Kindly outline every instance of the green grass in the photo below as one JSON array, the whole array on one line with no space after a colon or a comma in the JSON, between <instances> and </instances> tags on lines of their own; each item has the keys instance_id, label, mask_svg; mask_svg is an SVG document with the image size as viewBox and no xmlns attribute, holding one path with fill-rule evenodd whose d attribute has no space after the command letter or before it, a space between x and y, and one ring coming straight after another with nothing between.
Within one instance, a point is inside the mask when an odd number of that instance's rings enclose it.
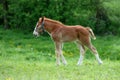
<instances>
[{"instance_id":1,"label":"green grass","mask_svg":"<svg viewBox=\"0 0 120 80\"><path fill-rule=\"evenodd\" d=\"M84 61L82 65L81 66L77 66L76 64L78 60L79 56L79 51L74 43L68 43L64 44L64 48L63 50L66 60L67 58L68 64L67 66L62 65L60 66L56 66L55 63L55 59L54 46L53 42L50 37L45 37L41 36L38 38L33 37L32 32L28 33L30 34L22 33L22 31L10 30L6 30L0 29L0 80L119 80L120 76L120 68L119 70L120 64L120 47L119 42L120 44L120 38L116 36L97 36L97 40L92 40L92 42L96 47L104 63L103 65L98 65L97 61L96 61L94 56L90 53L89 49L86 53Z\"/></svg>"},{"instance_id":2,"label":"green grass","mask_svg":"<svg viewBox=\"0 0 120 80\"><path fill-rule=\"evenodd\" d=\"M0 80L119 80L120 72L119 66L120 66L118 61L113 62L111 61L104 60L104 64L102 65L100 65L96 64L94 60L85 60L83 65L81 66L76 66L75 62L73 59L72 61L68 60L69 62L70 63L66 66L60 65L62 66L55 66L54 62L45 62L47 61L40 62L42 61L37 62L33 62L19 61L4 61L4 64L2 61L2 64L0 66Z\"/></svg>"}]
</instances>

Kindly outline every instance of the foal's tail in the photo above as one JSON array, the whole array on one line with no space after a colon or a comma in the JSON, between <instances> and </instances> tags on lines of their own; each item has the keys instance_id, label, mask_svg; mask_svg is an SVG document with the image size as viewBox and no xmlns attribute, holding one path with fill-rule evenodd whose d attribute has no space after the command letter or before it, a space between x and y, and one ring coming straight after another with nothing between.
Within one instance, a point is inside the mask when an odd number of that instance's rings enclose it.
<instances>
[{"instance_id":1,"label":"foal's tail","mask_svg":"<svg viewBox=\"0 0 120 80\"><path fill-rule=\"evenodd\" d=\"M96 38L94 34L92 29L88 27L85 28L89 31L91 37L95 40Z\"/></svg>"}]
</instances>

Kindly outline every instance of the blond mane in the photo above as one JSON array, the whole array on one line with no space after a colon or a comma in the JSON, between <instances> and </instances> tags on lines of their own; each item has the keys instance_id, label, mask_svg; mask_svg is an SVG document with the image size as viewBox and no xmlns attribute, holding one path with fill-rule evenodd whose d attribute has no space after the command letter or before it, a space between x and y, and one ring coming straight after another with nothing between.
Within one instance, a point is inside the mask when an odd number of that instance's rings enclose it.
<instances>
[{"instance_id":1,"label":"blond mane","mask_svg":"<svg viewBox=\"0 0 120 80\"><path fill-rule=\"evenodd\" d=\"M60 25L64 25L64 24L58 21L47 18L45 18L45 20L50 22L55 23Z\"/></svg>"}]
</instances>

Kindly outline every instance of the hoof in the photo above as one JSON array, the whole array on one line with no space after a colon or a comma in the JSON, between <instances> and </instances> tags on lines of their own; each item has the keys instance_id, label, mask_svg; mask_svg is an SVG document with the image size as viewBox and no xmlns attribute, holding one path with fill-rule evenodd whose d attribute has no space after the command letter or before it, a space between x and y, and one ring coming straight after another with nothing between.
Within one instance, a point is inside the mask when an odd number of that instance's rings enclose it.
<instances>
[{"instance_id":1,"label":"hoof","mask_svg":"<svg viewBox=\"0 0 120 80\"><path fill-rule=\"evenodd\" d=\"M101 62L100 60L99 65L103 64L102 60Z\"/></svg>"}]
</instances>

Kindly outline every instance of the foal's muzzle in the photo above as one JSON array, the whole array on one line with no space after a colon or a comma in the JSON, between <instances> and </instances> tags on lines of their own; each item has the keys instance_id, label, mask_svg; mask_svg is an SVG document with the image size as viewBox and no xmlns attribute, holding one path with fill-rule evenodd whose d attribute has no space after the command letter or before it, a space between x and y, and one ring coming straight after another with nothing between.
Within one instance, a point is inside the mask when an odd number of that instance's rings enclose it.
<instances>
[{"instance_id":1,"label":"foal's muzzle","mask_svg":"<svg viewBox=\"0 0 120 80\"><path fill-rule=\"evenodd\" d=\"M38 37L39 35L39 33L35 31L33 33L34 36Z\"/></svg>"}]
</instances>

